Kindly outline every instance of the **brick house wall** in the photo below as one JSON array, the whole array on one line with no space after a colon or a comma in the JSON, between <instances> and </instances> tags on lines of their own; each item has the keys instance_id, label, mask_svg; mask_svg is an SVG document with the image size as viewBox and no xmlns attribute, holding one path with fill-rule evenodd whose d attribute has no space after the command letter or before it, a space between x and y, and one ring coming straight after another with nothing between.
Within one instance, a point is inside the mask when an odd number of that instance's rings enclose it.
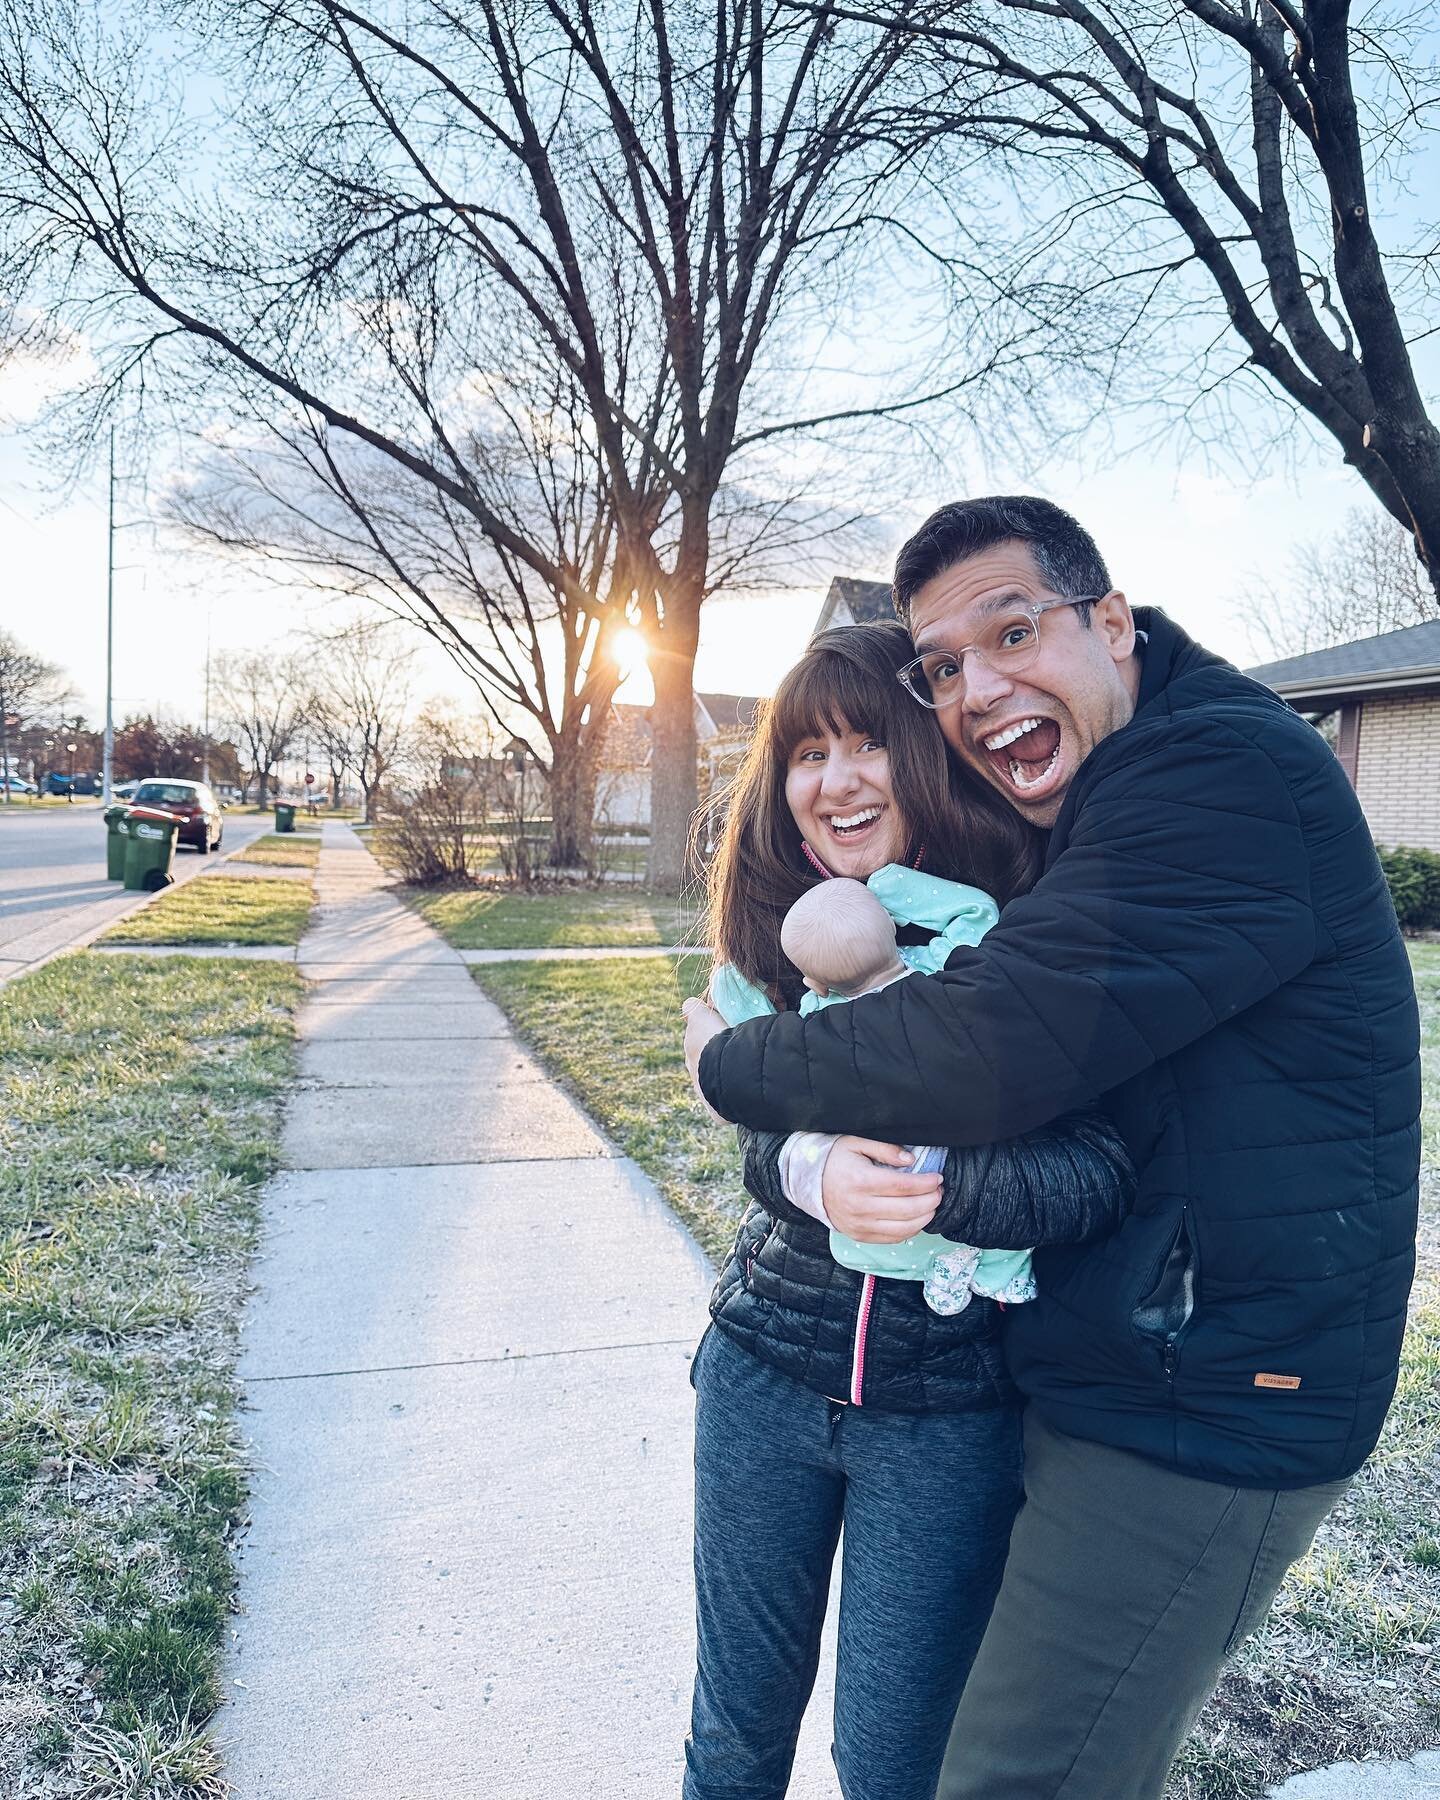
<instances>
[{"instance_id":1,"label":"brick house wall","mask_svg":"<svg viewBox=\"0 0 1440 1800\"><path fill-rule=\"evenodd\" d=\"M1440 693L1425 695L1365 698L1360 712L1355 774L1357 794L1376 841L1385 847L1408 846L1440 852Z\"/></svg>"}]
</instances>

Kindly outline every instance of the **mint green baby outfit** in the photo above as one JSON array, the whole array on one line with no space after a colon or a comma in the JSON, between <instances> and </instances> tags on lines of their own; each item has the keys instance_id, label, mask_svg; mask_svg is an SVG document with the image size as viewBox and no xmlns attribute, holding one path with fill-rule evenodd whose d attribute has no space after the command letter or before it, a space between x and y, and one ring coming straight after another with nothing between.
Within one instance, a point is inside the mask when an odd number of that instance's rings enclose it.
<instances>
[{"instance_id":1,"label":"mint green baby outfit","mask_svg":"<svg viewBox=\"0 0 1440 1800\"><path fill-rule=\"evenodd\" d=\"M836 1261L861 1273L924 1281L927 1304L946 1316L964 1310L973 1292L1016 1303L1035 1297L1030 1251L979 1250L924 1231L898 1244L862 1243L832 1229L831 1249ZM939 973L956 947L977 944L999 916L994 900L980 890L891 863L871 875L866 884L896 922L931 929L936 934L924 944L898 947L898 955L912 974ZM730 1025L776 1011L766 994L726 963L712 972L710 1001ZM939 1171L947 1153L942 1146L913 1146L916 1172ZM807 990L799 1008L801 1016L860 996L817 995Z\"/></svg>"}]
</instances>

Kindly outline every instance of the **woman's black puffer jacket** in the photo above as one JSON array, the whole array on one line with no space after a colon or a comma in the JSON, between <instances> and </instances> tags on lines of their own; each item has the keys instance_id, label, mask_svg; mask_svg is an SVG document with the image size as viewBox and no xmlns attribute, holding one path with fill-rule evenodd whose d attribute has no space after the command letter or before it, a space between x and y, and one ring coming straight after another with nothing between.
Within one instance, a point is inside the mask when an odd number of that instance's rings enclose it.
<instances>
[{"instance_id":1,"label":"woman's black puffer jacket","mask_svg":"<svg viewBox=\"0 0 1440 1800\"><path fill-rule=\"evenodd\" d=\"M944 1317L927 1307L920 1282L865 1276L840 1265L830 1255L828 1229L785 1199L778 1170L784 1136L740 1129L746 1187L754 1197L711 1297L713 1323L743 1348L805 1385L834 1399L902 1413L978 1410L1015 1402L1016 1395L1004 1368L1000 1337L1003 1307L977 1295L960 1314ZM1008 1143L950 1150L945 1166L942 1204L928 1230L983 1248L1009 1249L1086 1241L1114 1230L1129 1204L1135 1178L1121 1140L1103 1114L1071 1115Z\"/></svg>"}]
</instances>

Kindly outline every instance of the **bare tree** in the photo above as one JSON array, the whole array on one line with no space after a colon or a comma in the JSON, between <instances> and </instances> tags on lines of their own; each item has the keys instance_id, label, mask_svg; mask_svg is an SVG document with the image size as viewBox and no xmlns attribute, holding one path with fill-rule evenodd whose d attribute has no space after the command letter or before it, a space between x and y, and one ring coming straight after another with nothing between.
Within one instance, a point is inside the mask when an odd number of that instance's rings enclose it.
<instances>
[{"instance_id":1,"label":"bare tree","mask_svg":"<svg viewBox=\"0 0 1440 1800\"><path fill-rule=\"evenodd\" d=\"M328 772L329 804L333 811L341 806L346 777L354 765L352 722L342 714L337 702L328 691L312 688L307 694L303 704L305 726L312 740L325 759Z\"/></svg>"},{"instance_id":2,"label":"bare tree","mask_svg":"<svg viewBox=\"0 0 1440 1800\"><path fill-rule=\"evenodd\" d=\"M458 448L491 510L533 543L546 546L551 565L567 573L561 584L536 573L477 528L471 515L378 453L312 420L255 422L249 435L198 456L190 480L174 490L170 511L190 537L277 566L281 577L370 602L425 632L476 687L485 710L503 737L522 729L548 786L553 825L551 856L560 867L586 866L590 859L597 769L621 672L608 646L625 619L626 596L613 592L615 525L605 469L587 432L584 404L565 371L542 367L531 380L522 372L488 382L484 406L457 437ZM335 771L354 764L352 721L320 695L311 715Z\"/></svg>"},{"instance_id":3,"label":"bare tree","mask_svg":"<svg viewBox=\"0 0 1440 1800\"><path fill-rule=\"evenodd\" d=\"M387 806L387 836L403 879L418 885L475 880L487 855L482 831L505 788L500 736L488 720L466 718L450 705L432 701L420 712L407 739Z\"/></svg>"},{"instance_id":4,"label":"bare tree","mask_svg":"<svg viewBox=\"0 0 1440 1800\"><path fill-rule=\"evenodd\" d=\"M212 681L218 715L235 738L244 764L250 772L245 788L256 782L258 807L265 807L272 774L297 741L303 721L305 689L304 670L294 653L230 653L215 658Z\"/></svg>"},{"instance_id":5,"label":"bare tree","mask_svg":"<svg viewBox=\"0 0 1440 1800\"><path fill-rule=\"evenodd\" d=\"M916 8L881 5L801 5L804 16L854 19L919 35L962 99L937 109L927 122L962 171L978 156L1013 179L1021 216L1034 222L1007 254L991 243L992 280L1002 290L1024 276L1057 342L1075 330L1109 330L1117 365L1111 403L1127 388L1153 403L1156 367L1170 361L1187 422L1205 417L1232 438L1238 428L1223 399L1232 376L1254 376L1287 410L1325 432L1392 518L1411 534L1430 583L1440 591L1440 436L1417 377L1412 346L1431 331L1440 261L1431 224L1387 256L1377 233L1371 183L1402 188L1406 161L1426 143L1440 104L1440 76L1425 47L1426 14L1406 6L1381 7L1352 24L1348 0L970 0ZM1045 268L1048 290L1033 288L1035 268Z\"/></svg>"},{"instance_id":6,"label":"bare tree","mask_svg":"<svg viewBox=\"0 0 1440 1800\"><path fill-rule=\"evenodd\" d=\"M382 455L434 494L540 591L588 604L574 570L494 507L461 445L463 416L493 377L526 362L563 368L574 383L614 509L606 591L648 636L655 687L651 878L678 882L697 789L691 681L703 602L735 561L791 536L792 440L860 421L913 416L1022 361L1024 298L1003 296L956 321L953 336L904 342L846 382L826 368L826 347L893 268L896 296L924 291L933 269L923 228L902 218L929 135L908 122L934 114L941 94L919 90L910 32L729 0L709 11L656 0L639 10L567 0L481 0L465 10L422 0L402 17L339 0L212 0L189 11L236 102L224 126L227 157L203 201L204 163L183 166L194 128L151 90L174 43L100 34L71 0L0 0L6 77L0 88L0 217L12 221L0 289L41 293L64 324L89 328L111 382L143 372L173 395L234 389Z\"/></svg>"},{"instance_id":7,"label":"bare tree","mask_svg":"<svg viewBox=\"0 0 1440 1800\"><path fill-rule=\"evenodd\" d=\"M27 651L11 633L0 630L0 782L3 786L3 804L11 804L13 800L9 780L12 741L43 712L62 703L69 691L59 667Z\"/></svg>"},{"instance_id":8,"label":"bare tree","mask_svg":"<svg viewBox=\"0 0 1440 1800\"><path fill-rule=\"evenodd\" d=\"M1413 539L1384 515L1367 509L1353 508L1338 531L1322 541L1302 544L1293 554L1287 579L1249 600L1257 655L1272 658L1291 656L1440 619L1440 600L1414 554Z\"/></svg>"},{"instance_id":9,"label":"bare tree","mask_svg":"<svg viewBox=\"0 0 1440 1800\"><path fill-rule=\"evenodd\" d=\"M409 676L414 650L396 645L392 628L381 621L361 620L317 641L313 649L320 674L319 689L322 710L333 720L345 720L348 762L362 790L362 819L372 823L376 801L386 777L401 752L410 697Z\"/></svg>"}]
</instances>

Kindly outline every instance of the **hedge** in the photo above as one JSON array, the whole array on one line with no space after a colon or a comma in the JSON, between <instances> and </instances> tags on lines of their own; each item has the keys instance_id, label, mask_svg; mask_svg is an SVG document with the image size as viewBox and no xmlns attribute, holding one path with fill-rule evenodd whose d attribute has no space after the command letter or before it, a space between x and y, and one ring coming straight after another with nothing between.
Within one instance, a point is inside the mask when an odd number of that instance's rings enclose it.
<instances>
[{"instance_id":1,"label":"hedge","mask_svg":"<svg viewBox=\"0 0 1440 1800\"><path fill-rule=\"evenodd\" d=\"M1401 927L1407 933L1440 929L1440 854L1420 849L1401 846L1389 849L1379 848L1379 856Z\"/></svg>"}]
</instances>

